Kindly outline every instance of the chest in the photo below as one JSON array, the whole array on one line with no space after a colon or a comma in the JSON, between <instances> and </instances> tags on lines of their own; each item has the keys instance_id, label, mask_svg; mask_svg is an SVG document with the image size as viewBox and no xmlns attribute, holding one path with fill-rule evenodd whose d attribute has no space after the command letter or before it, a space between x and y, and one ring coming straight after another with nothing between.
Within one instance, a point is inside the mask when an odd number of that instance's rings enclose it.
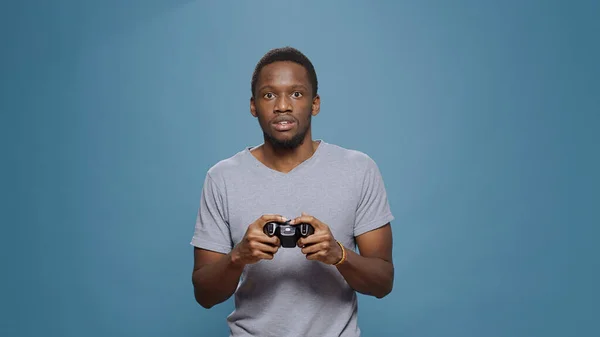
<instances>
[{"instance_id":1,"label":"chest","mask_svg":"<svg viewBox=\"0 0 600 337\"><path fill-rule=\"evenodd\" d=\"M330 174L326 178L306 177L299 179L289 179L285 177L258 180L253 183L237 183L233 181L227 188L227 209L232 241L235 245L242 239L248 226L263 214L278 214L290 219L300 216L302 212L310 214L329 226L334 236L345 244L352 247L354 241L353 232L356 211L360 196L360 184L350 179Z\"/></svg>"}]
</instances>

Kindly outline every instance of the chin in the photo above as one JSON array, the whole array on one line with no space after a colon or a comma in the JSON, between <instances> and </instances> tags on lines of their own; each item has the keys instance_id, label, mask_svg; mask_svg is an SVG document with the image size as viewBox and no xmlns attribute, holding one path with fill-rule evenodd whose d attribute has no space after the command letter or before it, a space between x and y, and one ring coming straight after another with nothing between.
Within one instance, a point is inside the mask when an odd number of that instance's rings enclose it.
<instances>
[{"instance_id":1,"label":"chin","mask_svg":"<svg viewBox=\"0 0 600 337\"><path fill-rule=\"evenodd\" d=\"M296 148L302 144L305 138L303 134L296 134L290 137L276 137L270 134L265 133L265 140L272 144L274 148L287 149L292 149Z\"/></svg>"}]
</instances>

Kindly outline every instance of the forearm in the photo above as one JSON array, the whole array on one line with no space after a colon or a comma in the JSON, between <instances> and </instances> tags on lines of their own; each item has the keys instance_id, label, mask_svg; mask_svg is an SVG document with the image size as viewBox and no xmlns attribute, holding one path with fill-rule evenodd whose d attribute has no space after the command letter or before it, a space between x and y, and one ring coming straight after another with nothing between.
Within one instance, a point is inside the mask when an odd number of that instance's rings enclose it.
<instances>
[{"instance_id":1,"label":"forearm","mask_svg":"<svg viewBox=\"0 0 600 337\"><path fill-rule=\"evenodd\" d=\"M351 250L346 248L346 261L336 267L351 288L362 294L374 296L378 298L382 298L391 292L393 286L394 274L394 268L392 263L379 258L362 256Z\"/></svg>"},{"instance_id":2,"label":"forearm","mask_svg":"<svg viewBox=\"0 0 600 337\"><path fill-rule=\"evenodd\" d=\"M243 270L243 266L232 262L231 254L227 254L215 262L203 266L194 272L192 277L194 289L194 294L197 302L205 308L209 308L226 300L234 293L238 284L241 274Z\"/></svg>"}]
</instances>

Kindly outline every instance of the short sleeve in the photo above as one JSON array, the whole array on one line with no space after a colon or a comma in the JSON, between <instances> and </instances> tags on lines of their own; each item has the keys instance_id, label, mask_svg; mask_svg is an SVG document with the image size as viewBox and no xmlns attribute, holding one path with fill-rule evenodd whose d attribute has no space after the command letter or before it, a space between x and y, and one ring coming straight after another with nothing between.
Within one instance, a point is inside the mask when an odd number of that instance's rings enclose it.
<instances>
[{"instance_id":1,"label":"short sleeve","mask_svg":"<svg viewBox=\"0 0 600 337\"><path fill-rule=\"evenodd\" d=\"M355 218L354 233L355 237L383 226L395 218L391 212L384 183L379 169L375 162L370 158L368 158L366 168L364 171L360 196Z\"/></svg>"},{"instance_id":2,"label":"short sleeve","mask_svg":"<svg viewBox=\"0 0 600 337\"><path fill-rule=\"evenodd\" d=\"M221 192L221 190L212 177L207 173L204 183L201 195L200 205L197 214L195 228L191 243L193 246L220 253L227 254L232 248L232 242L228 223L226 215L226 209L225 197Z\"/></svg>"}]
</instances>

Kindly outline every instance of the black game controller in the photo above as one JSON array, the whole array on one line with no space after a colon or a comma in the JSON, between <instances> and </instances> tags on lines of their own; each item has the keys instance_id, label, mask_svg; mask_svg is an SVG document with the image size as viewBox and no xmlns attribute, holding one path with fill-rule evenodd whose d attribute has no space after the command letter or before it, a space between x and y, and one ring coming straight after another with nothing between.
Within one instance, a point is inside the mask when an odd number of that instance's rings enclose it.
<instances>
[{"instance_id":1,"label":"black game controller","mask_svg":"<svg viewBox=\"0 0 600 337\"><path fill-rule=\"evenodd\" d=\"M285 222L270 222L266 224L263 228L264 233L271 237L276 235L280 240L281 246L287 248L291 248L296 247L297 240L302 237L306 237L314 233L314 229L311 224L306 223L294 224L296 225L289 224L289 220Z\"/></svg>"}]
</instances>

